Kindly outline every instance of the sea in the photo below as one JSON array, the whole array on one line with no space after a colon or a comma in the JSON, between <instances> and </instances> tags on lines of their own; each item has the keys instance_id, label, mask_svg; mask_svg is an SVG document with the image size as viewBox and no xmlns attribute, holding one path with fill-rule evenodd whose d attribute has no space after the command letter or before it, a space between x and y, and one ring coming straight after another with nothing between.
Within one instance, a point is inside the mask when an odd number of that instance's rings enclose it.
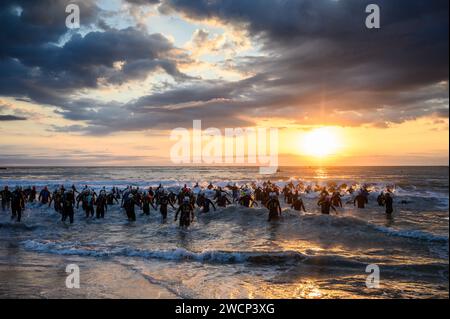
<instances>
[{"instance_id":1,"label":"sea","mask_svg":"<svg viewBox=\"0 0 450 319\"><path fill-rule=\"evenodd\" d=\"M17 167L0 169L0 188L37 186L38 190L47 185L51 191L62 185L82 188L86 185L94 189L134 186L143 189L161 184L166 188L175 191L186 184L191 187L197 182L204 187L212 183L217 186L240 185L270 181L282 187L290 182L326 186L334 183L352 185L357 189L366 184L370 191L369 204L365 209L356 209L349 194L343 197L344 207L329 215L322 215L317 204L319 193L302 194L307 212L294 211L280 198L283 208L282 219L269 223L267 209L263 207L243 208L236 204L204 214L197 211L195 221L189 229L183 231L173 220L175 211L170 209L168 222L163 222L159 212L152 210L150 216L144 216L137 210L137 222L129 223L120 205L110 206L104 220L86 219L81 209L76 211L74 225L61 222L60 216L53 208L36 203L27 204L21 224L11 220L9 211L0 211L0 298L92 298L195 299L199 298L250 299L396 299L449 298L448 268L449 208L449 167L283 167L273 176L259 175L259 168L249 167ZM394 215L389 219L376 200L379 192L391 188L394 194ZM79 288L68 285L67 281L74 268L79 270Z\"/></svg>"}]
</instances>

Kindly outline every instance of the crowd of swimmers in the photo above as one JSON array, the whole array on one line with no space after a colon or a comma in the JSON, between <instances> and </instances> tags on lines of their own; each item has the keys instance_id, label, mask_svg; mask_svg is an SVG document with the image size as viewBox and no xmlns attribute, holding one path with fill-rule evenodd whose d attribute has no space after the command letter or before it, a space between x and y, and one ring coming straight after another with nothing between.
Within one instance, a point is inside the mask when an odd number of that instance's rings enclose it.
<instances>
[{"instance_id":1,"label":"crowd of swimmers","mask_svg":"<svg viewBox=\"0 0 450 319\"><path fill-rule=\"evenodd\" d=\"M352 195L352 200L345 203L354 205L363 210L368 205L370 190L364 185L358 192L353 186L330 184L326 187L306 185L300 182L296 185L292 182L281 188L277 185L269 181L259 186L254 183L247 185L240 186L236 184L223 187L216 187L211 183L205 188L200 187L198 183L192 188L187 185L177 191L167 189L160 185L156 188L150 187L144 190L137 187L130 186L123 190L114 187L110 190L101 189L98 193L86 185L83 189L79 190L73 184L69 189L62 186L51 192L46 186L38 193L35 186L24 189L17 187L12 191L6 186L0 192L2 211L11 210L11 218L20 222L27 203L38 202L42 205L53 206L55 211L61 214L61 221L73 223L75 210L81 207L87 218L104 219L110 205L120 205L130 222L136 221L136 207L142 210L143 215L150 215L151 208L160 212L163 221L167 221L169 205L175 210L175 223L179 218L180 227L188 228L194 220L196 206L200 209L202 213L209 213L211 209L224 208L232 204L249 208L256 207L265 207L268 211L268 221L278 220L282 215L281 196L288 206L294 210L306 212L307 211L301 194L320 193L317 204L320 208L322 214L329 214L337 208L344 206L341 198L345 195ZM378 205L385 207L387 216L393 215L393 200L392 191L388 189L377 197Z\"/></svg>"}]
</instances>

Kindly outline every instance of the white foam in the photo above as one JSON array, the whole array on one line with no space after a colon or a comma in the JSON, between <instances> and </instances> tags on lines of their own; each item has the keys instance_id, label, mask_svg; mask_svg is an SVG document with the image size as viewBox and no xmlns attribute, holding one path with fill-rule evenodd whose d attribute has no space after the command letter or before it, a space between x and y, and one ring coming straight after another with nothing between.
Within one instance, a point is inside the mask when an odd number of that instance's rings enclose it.
<instances>
[{"instance_id":1,"label":"white foam","mask_svg":"<svg viewBox=\"0 0 450 319\"><path fill-rule=\"evenodd\" d=\"M373 229L374 228L378 230L391 236L408 238L415 239L432 242L440 242L445 243L449 241L449 236L442 236L429 233L424 231L416 230L398 230L382 226L377 226L373 225Z\"/></svg>"},{"instance_id":2,"label":"white foam","mask_svg":"<svg viewBox=\"0 0 450 319\"><path fill-rule=\"evenodd\" d=\"M78 243L65 243L47 242L32 240L27 240L22 243L25 248L32 251L59 255L95 257L136 257L148 259L157 259L171 261L189 261L219 263L240 263L267 259L268 260L273 260L277 259L284 260L304 258L300 253L288 251L284 252L232 252L209 250L200 253L192 252L182 248L167 250L156 251L139 249L128 247L101 247L91 248L95 245L81 245Z\"/></svg>"}]
</instances>

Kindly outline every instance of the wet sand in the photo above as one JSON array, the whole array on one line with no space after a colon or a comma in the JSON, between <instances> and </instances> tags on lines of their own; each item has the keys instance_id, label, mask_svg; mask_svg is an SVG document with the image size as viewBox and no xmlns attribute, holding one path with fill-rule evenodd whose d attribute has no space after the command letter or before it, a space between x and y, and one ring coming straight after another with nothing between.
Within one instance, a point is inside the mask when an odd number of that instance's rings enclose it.
<instances>
[{"instance_id":1,"label":"wet sand","mask_svg":"<svg viewBox=\"0 0 450 319\"><path fill-rule=\"evenodd\" d=\"M152 283L140 274L116 263L105 260L79 257L52 256L25 251L11 243L2 243L0 250L0 298L65 299L98 299L102 298L115 299L174 299L178 297L163 287ZM68 264L77 264L80 268L80 289L70 289L66 287L66 279L69 274L65 272Z\"/></svg>"}]
</instances>

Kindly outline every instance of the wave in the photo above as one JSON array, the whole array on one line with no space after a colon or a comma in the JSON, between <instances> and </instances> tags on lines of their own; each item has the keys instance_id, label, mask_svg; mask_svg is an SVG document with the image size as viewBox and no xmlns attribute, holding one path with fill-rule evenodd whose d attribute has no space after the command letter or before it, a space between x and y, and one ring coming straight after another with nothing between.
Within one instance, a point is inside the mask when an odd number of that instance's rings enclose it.
<instances>
[{"instance_id":1,"label":"wave","mask_svg":"<svg viewBox=\"0 0 450 319\"><path fill-rule=\"evenodd\" d=\"M349 227L353 229L358 228L362 229L367 228L367 229L382 233L389 236L399 237L435 243L449 243L449 236L439 235L419 230L401 230L383 226L377 225L371 223L355 217L346 216L310 215L305 215L300 217L305 221L318 226L324 227L324 226L328 227L345 228ZM290 217L296 215L291 211L287 211Z\"/></svg>"},{"instance_id":2,"label":"wave","mask_svg":"<svg viewBox=\"0 0 450 319\"><path fill-rule=\"evenodd\" d=\"M123 189L130 185L144 189L148 188L149 186L156 187L160 184L173 191L177 191L186 184L191 187L199 181L193 180L180 181L176 179L161 179L148 181L141 179L104 179L99 180L81 179L65 179L44 179L40 180L32 179L0 179L0 186L20 186L25 188L32 185L37 187L39 191L43 186L48 186L50 190L56 189L63 185L69 187L74 184L80 189L87 185L97 191L103 188L109 189L116 187ZM380 192L390 188L397 198L424 199L428 199L440 201L440 205L448 207L449 198L448 192L442 191L433 191L430 189L419 188L414 185L408 185L408 187L402 187L398 185L394 185L390 182L369 182L340 179L335 181L336 185L340 185L344 184L349 186L353 185L356 190L360 189L364 184L371 191L370 196L372 199L376 199ZM214 185L224 187L235 184L242 185L254 183L261 186L264 181L255 179L241 178L236 180L222 180L214 181ZM321 181L293 179L294 180L280 181L275 182L279 187L283 187L292 181L296 184L301 182L306 186L314 186L318 185L322 187L329 185L329 181ZM320 191L302 195L306 198L315 199L320 195ZM201 187L206 188L209 183L204 181L199 183ZM351 198L352 196L347 194L344 198Z\"/></svg>"},{"instance_id":3,"label":"wave","mask_svg":"<svg viewBox=\"0 0 450 319\"><path fill-rule=\"evenodd\" d=\"M405 238L416 239L430 242L443 243L448 243L450 237L440 235L432 234L428 232L417 230L398 230L382 226L373 225L372 227L376 229L381 232L388 234L390 236L401 237Z\"/></svg>"},{"instance_id":4,"label":"wave","mask_svg":"<svg viewBox=\"0 0 450 319\"><path fill-rule=\"evenodd\" d=\"M102 258L107 257L134 257L146 259L155 259L167 261L208 263L231 264L247 263L263 265L292 264L304 263L306 265L315 265L352 268L358 268L365 267L364 263L347 259L344 257L334 255L328 256L310 256L294 251L266 251L256 252L234 251L223 251L209 250L202 252L194 252L181 248L169 250L158 250L158 251L138 249L130 247L106 247L93 244L85 245L78 243L61 243L46 241L27 240L21 243L26 249L37 252L67 256L77 256Z\"/></svg>"},{"instance_id":5,"label":"wave","mask_svg":"<svg viewBox=\"0 0 450 319\"><path fill-rule=\"evenodd\" d=\"M286 266L298 266L303 265L311 267L326 267L344 269L355 271L364 271L370 262L360 261L337 255L307 255L293 251L256 252L220 251L206 251L199 253L180 248L169 250L164 250L158 251L137 249L130 247L106 247L87 245L82 245L78 243L63 243L28 240L21 243L22 246L31 251L50 254L55 254L65 256L71 256L94 257L98 258L117 257L151 259L176 262L194 262L214 264L242 264L244 263L265 266L281 265ZM431 273L438 276L448 276L448 264L438 263L426 264L400 264L382 265L384 271L406 274L412 272L420 272Z\"/></svg>"},{"instance_id":6,"label":"wave","mask_svg":"<svg viewBox=\"0 0 450 319\"><path fill-rule=\"evenodd\" d=\"M22 223L0 223L0 229L7 229L18 230L33 231L39 227L34 225L32 226L30 226Z\"/></svg>"},{"instance_id":7,"label":"wave","mask_svg":"<svg viewBox=\"0 0 450 319\"><path fill-rule=\"evenodd\" d=\"M157 259L169 261L192 261L208 263L246 263L244 262L263 264L269 264L286 263L305 260L306 256L297 252L290 251L280 252L232 252L209 250L200 253L194 252L181 248L170 250L162 250L158 251L139 249L128 247L106 247L76 243L61 243L45 241L28 240L21 243L25 248L32 251L53 254L71 256L102 257L138 257L146 259Z\"/></svg>"}]
</instances>

